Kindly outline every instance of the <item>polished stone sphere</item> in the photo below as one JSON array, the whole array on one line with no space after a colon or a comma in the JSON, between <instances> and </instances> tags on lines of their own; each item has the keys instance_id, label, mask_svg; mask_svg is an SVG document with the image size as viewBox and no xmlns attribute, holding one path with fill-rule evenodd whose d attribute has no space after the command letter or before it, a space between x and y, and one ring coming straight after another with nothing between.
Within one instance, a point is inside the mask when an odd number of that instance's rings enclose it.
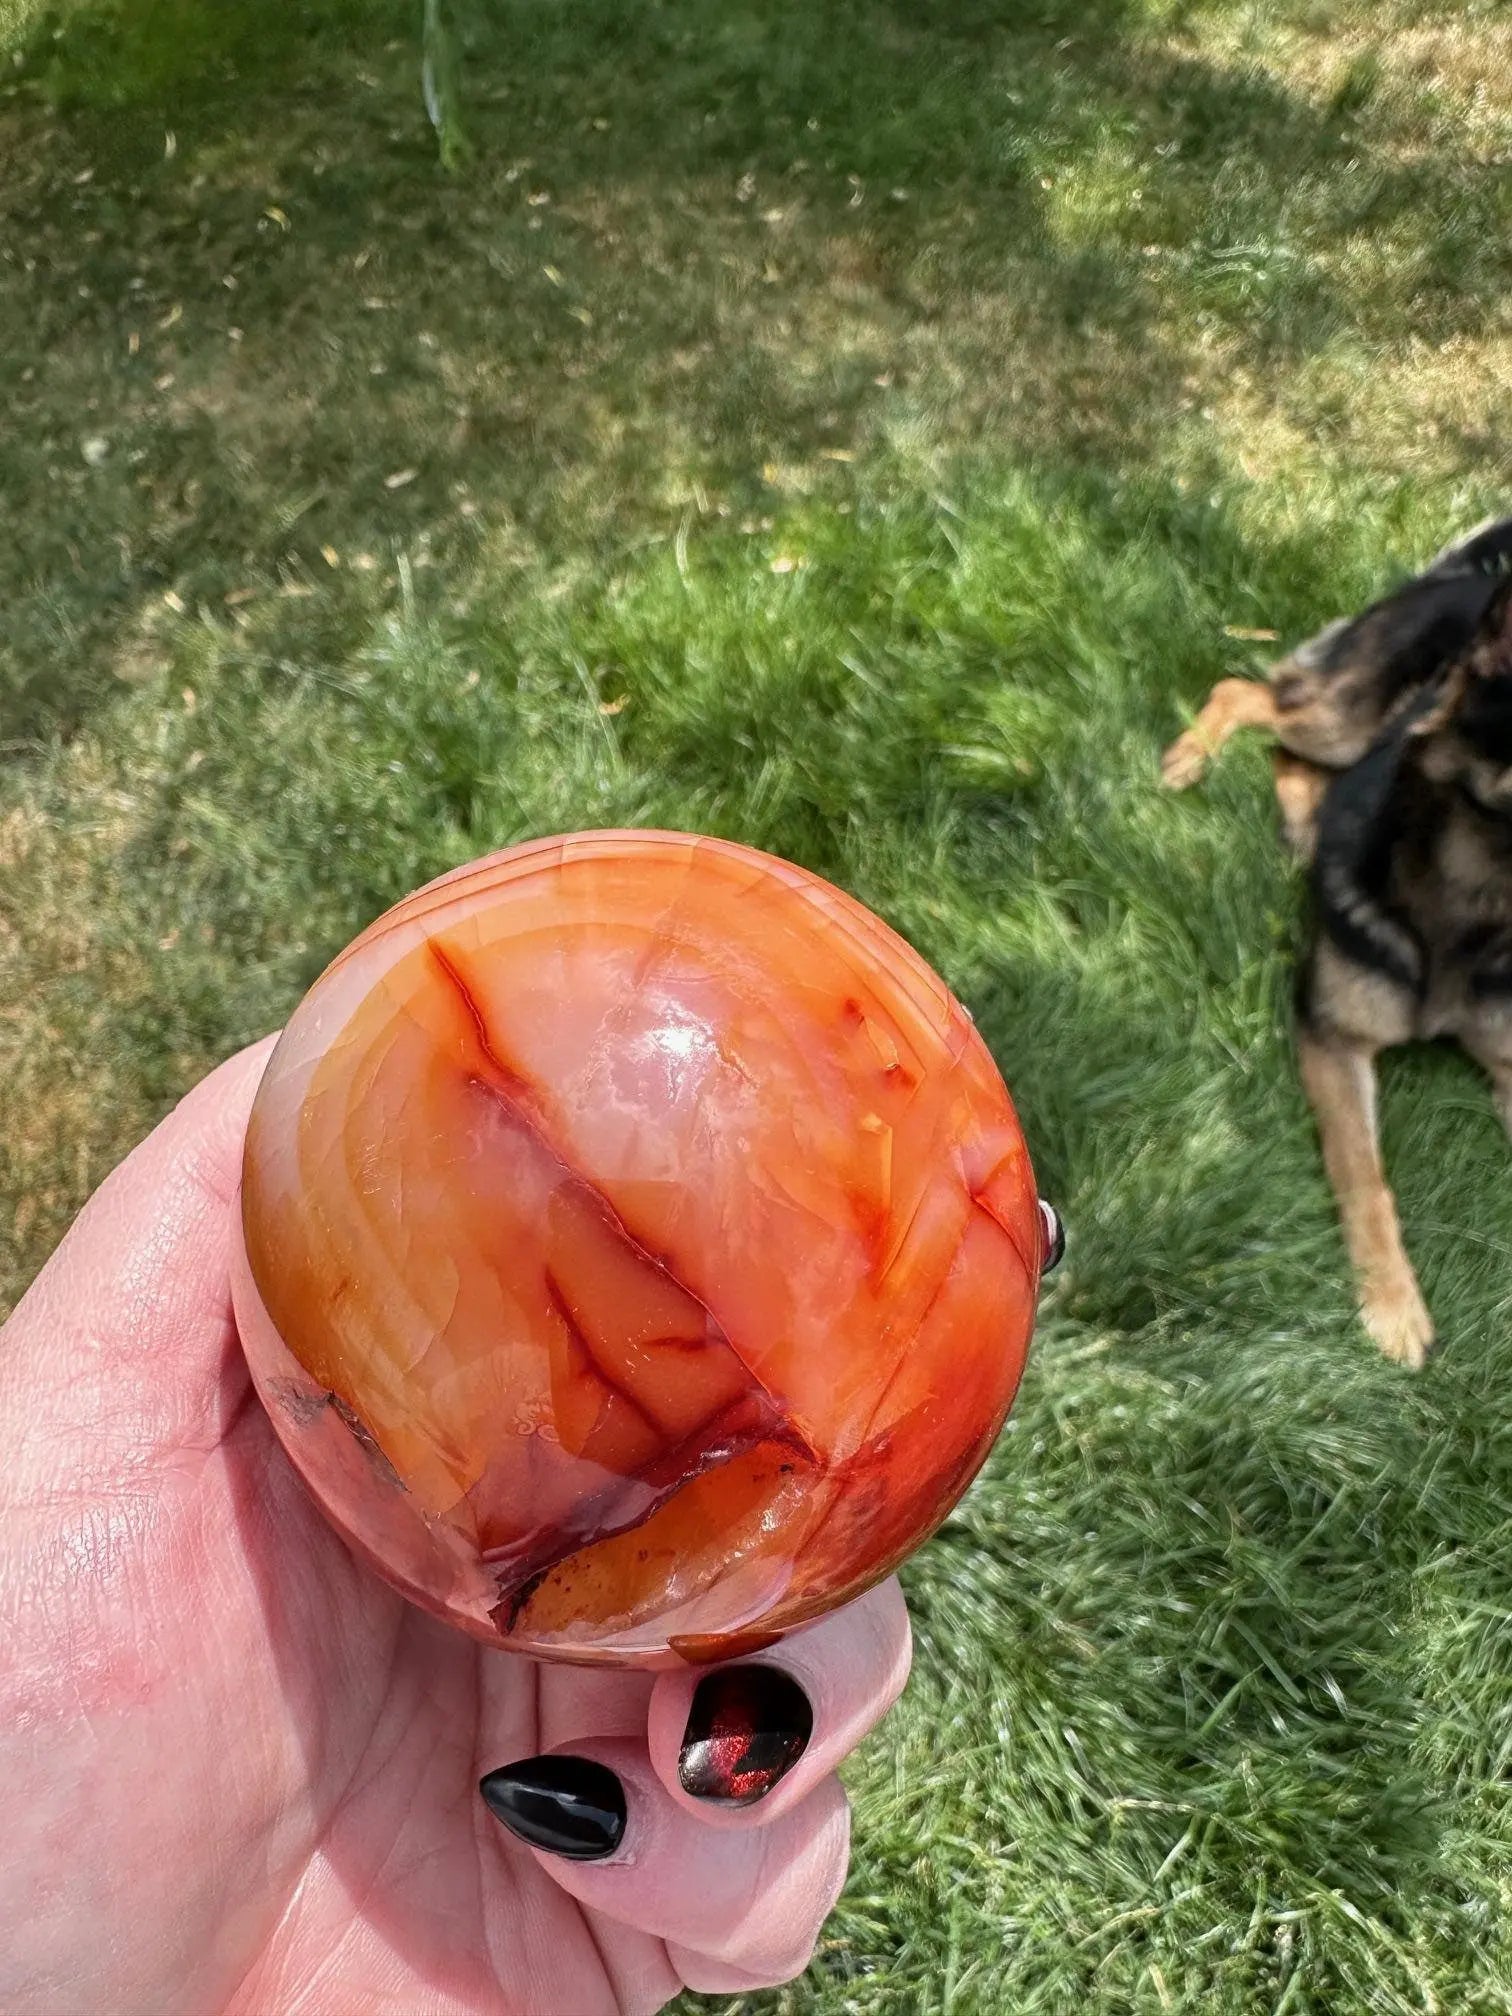
<instances>
[{"instance_id":1,"label":"polished stone sphere","mask_svg":"<svg viewBox=\"0 0 1512 2016\"><path fill-rule=\"evenodd\" d=\"M674 833L590 833L523 846L443 876L381 917L333 962L295 1011L265 1071L246 1138L236 1290L237 1321L261 1401L314 1498L356 1552L413 1601L492 1644L543 1657L655 1665L749 1650L857 1595L889 1572L939 1525L984 1460L1008 1412L1022 1371L1047 1244L1030 1165L1008 1093L971 1019L921 957L867 909L806 871L743 847Z\"/></svg>"}]
</instances>

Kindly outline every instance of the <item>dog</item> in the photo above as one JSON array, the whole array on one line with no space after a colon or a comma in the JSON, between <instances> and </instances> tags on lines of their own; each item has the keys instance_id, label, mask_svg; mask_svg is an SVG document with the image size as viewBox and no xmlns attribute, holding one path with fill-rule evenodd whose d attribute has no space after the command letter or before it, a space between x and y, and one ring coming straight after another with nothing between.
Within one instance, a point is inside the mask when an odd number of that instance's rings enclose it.
<instances>
[{"instance_id":1,"label":"dog","mask_svg":"<svg viewBox=\"0 0 1512 2016\"><path fill-rule=\"evenodd\" d=\"M1257 726L1275 737L1274 780L1285 835L1310 874L1312 931L1295 990L1298 1059L1355 1274L1363 1323L1387 1358L1417 1370L1434 1344L1434 1327L1406 1250L1377 1142L1375 1059L1383 1049L1419 1039L1455 1039L1487 1072L1501 1120L1512 1134L1512 517L1489 523L1443 552L1418 576L1354 617L1333 622L1275 664L1264 682L1228 678L1217 684L1191 727L1165 753L1161 772L1167 788L1186 789L1235 731Z\"/></svg>"}]
</instances>

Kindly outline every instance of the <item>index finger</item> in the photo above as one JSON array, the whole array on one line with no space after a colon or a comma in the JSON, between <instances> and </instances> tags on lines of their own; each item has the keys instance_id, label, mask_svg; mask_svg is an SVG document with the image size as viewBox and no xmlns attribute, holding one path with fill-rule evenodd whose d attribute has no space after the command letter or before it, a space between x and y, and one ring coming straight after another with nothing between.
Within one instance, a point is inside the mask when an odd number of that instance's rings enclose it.
<instances>
[{"instance_id":1,"label":"index finger","mask_svg":"<svg viewBox=\"0 0 1512 2016\"><path fill-rule=\"evenodd\" d=\"M713 1826L767 1825L808 1795L888 1712L904 1689L911 1662L911 1636L906 1606L896 1578L891 1578L841 1610L793 1634L753 1659L659 1675L650 1704L648 1738L650 1761L669 1794L683 1808Z\"/></svg>"}]
</instances>

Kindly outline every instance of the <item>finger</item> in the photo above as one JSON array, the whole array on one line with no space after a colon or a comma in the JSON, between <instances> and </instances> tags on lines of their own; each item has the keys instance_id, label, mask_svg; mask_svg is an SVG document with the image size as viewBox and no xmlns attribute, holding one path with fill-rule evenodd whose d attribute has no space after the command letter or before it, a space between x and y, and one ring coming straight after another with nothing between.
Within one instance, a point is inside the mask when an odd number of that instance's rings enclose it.
<instances>
[{"instance_id":1,"label":"finger","mask_svg":"<svg viewBox=\"0 0 1512 2016\"><path fill-rule=\"evenodd\" d=\"M686 1985L709 1993L780 1984L802 1972L844 1882L849 1850L849 1812L841 1786L833 1776L820 1781L807 1800L767 1828L717 1832L669 1796L638 1740L589 1740L569 1753L553 1752L490 1773L480 1788L489 1807L559 1885L589 1910L664 1940Z\"/></svg>"},{"instance_id":2,"label":"finger","mask_svg":"<svg viewBox=\"0 0 1512 2016\"><path fill-rule=\"evenodd\" d=\"M585 1738L632 1737L644 1742L655 1675L631 1669L542 1665L538 1670L535 1746L540 1750L570 1750ZM514 1659L507 1655L500 1664L505 1671L513 1667Z\"/></svg>"},{"instance_id":3,"label":"finger","mask_svg":"<svg viewBox=\"0 0 1512 2016\"><path fill-rule=\"evenodd\" d=\"M234 1200L247 1117L274 1039L269 1038L227 1061L195 1087L95 1193L17 1308L6 1329L0 1357L0 1404L23 1397L32 1415L49 1407L73 1427L89 1428L97 1416L117 1444L128 1429L139 1448L188 1434L214 1398L225 1351L233 1343L228 1288Z\"/></svg>"},{"instance_id":4,"label":"finger","mask_svg":"<svg viewBox=\"0 0 1512 2016\"><path fill-rule=\"evenodd\" d=\"M912 1656L907 1608L895 1577L841 1610L785 1639L756 1659L660 1676L652 1695L648 1727L649 1756L670 1798L709 1827L768 1825L799 1804L885 1715L904 1689Z\"/></svg>"}]
</instances>

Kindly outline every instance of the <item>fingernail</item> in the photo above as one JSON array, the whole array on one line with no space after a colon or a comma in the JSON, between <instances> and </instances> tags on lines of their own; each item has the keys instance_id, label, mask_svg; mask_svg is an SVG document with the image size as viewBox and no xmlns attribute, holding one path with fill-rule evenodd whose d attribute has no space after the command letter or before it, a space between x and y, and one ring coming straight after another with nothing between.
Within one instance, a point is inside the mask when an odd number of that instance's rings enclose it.
<instances>
[{"instance_id":1,"label":"fingernail","mask_svg":"<svg viewBox=\"0 0 1512 2016\"><path fill-rule=\"evenodd\" d=\"M764 1664L745 1664L717 1669L703 1678L695 1691L680 1753L679 1774L683 1789L696 1798L729 1805L751 1805L767 1795L801 1757L812 1735L813 1712L804 1690L784 1670Z\"/></svg>"},{"instance_id":2,"label":"fingernail","mask_svg":"<svg viewBox=\"0 0 1512 2016\"><path fill-rule=\"evenodd\" d=\"M1044 1200L1039 1200L1039 1208L1042 1224L1044 1255L1041 1265L1041 1275L1048 1275L1060 1265L1066 1249L1066 1238L1063 1224L1057 1211Z\"/></svg>"},{"instance_id":3,"label":"fingernail","mask_svg":"<svg viewBox=\"0 0 1512 2016\"><path fill-rule=\"evenodd\" d=\"M613 1854L621 1843L627 1821L624 1788L614 1772L597 1762L568 1755L547 1755L524 1760L490 1772L480 1782L479 1791L492 1812L511 1832L532 1846L571 1860L598 1860Z\"/></svg>"}]
</instances>

